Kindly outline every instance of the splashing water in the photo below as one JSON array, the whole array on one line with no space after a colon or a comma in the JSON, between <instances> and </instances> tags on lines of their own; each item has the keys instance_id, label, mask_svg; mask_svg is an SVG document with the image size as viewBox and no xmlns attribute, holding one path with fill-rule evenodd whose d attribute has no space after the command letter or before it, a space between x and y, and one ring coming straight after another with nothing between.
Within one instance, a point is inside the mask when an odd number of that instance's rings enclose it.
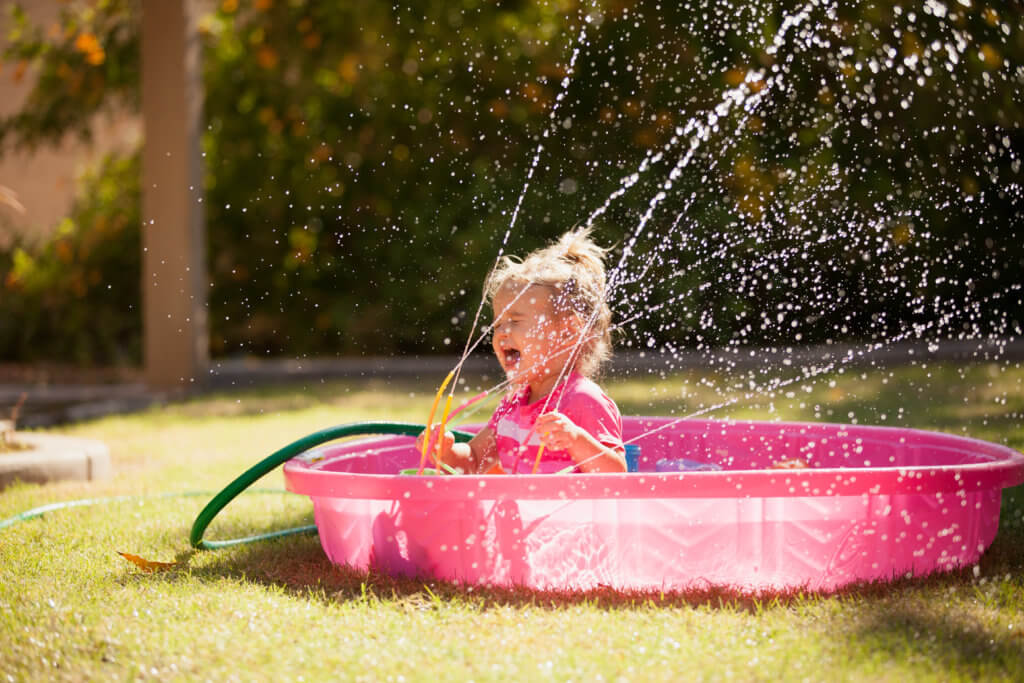
<instances>
[{"instance_id":1,"label":"splashing water","mask_svg":"<svg viewBox=\"0 0 1024 683\"><path fill-rule=\"evenodd\" d=\"M905 342L923 342L929 353L954 343L997 358L1021 339L1021 259L1014 249L1021 213L1007 208L1021 202L1019 124L1006 110L1019 111L1023 72L988 41L979 45L966 26L969 10L928 2L918 11L892 6L888 24L865 26L866 42L837 4L811 1L785 16L760 53L766 63L759 68L735 69L737 84L722 91L718 102L673 126L666 142L648 147L634 170L621 177L594 209L579 205L583 225L620 226L622 237L606 293L627 348L639 348L649 372L661 375L683 365L683 350L690 347L727 380L717 391L739 393L679 418L711 413L841 371ZM599 53L582 28L548 123L555 121L579 64L595 66ZM930 229L927 220L943 213L990 226L983 244L972 243L970 232ZM885 101L904 111L937 106L948 120L917 129L885 108ZM504 254L544 147L539 143L498 253ZM1023 31L1020 22L980 12L1006 42ZM638 193L649 198L640 214L615 213L619 201ZM955 140L944 159L926 158L928 138L947 139ZM731 216L723 228L709 228L701 222L716 205ZM793 347L819 343L819 358L794 359ZM863 182L877 172L893 180L883 193ZM785 349L782 364L750 362L775 351L776 344ZM487 327L474 341L472 329L458 367L489 332ZM993 102L996 93L1013 92L1012 103ZM851 186L866 196L850 197ZM636 19L626 11L620 21Z\"/></svg>"},{"instance_id":2,"label":"splashing water","mask_svg":"<svg viewBox=\"0 0 1024 683\"><path fill-rule=\"evenodd\" d=\"M557 96L548 118L549 124L543 131L542 140L538 143L528 170L525 182L514 209L508 226L498 250L495 260L495 265L499 262L503 255L510 236L516 224L518 216L544 149L543 140L549 138L556 122L561 103L565 99L580 51L580 45L586 44L586 26L590 18L581 25L578 37L578 44L574 47L567 69L567 74L561 82L561 91ZM455 372L455 380L452 389L453 396L465 360L479 342L472 344L473 337L484 305L482 298L473 319L463 352Z\"/></svg>"},{"instance_id":3,"label":"splashing water","mask_svg":"<svg viewBox=\"0 0 1024 683\"><path fill-rule=\"evenodd\" d=\"M952 8L931 0L914 9L810 0L787 12L751 4L686 2L609 9L596 0L579 30L568 32L568 69L551 68L562 77L524 169L525 181L508 193L498 253L523 253L574 225L593 226L601 244L614 244L605 293L631 374L650 373L644 388L665 395L670 417L629 419L627 437L660 455L692 450L751 477L711 472L701 482L670 474L540 479L521 486L508 478L448 479L457 494L448 499L428 480L422 501L405 492L392 511L409 504L409 519L431 520L406 536L437 545L446 561L465 548L496 553L489 580L523 580L508 568L533 561L550 569L554 584L615 584L615 564L634 582L637 566L625 560L650 550L645 542L677 533L683 543L665 554L649 585L663 587L674 570L683 586L700 576L723 582L773 581L757 574L782 565L773 559L751 562L755 550L784 548L825 587L864 577L890 579L894 566L920 568L923 555L933 552L938 570L976 561L988 542L955 538L956 524L937 530L926 515L955 509L994 534L998 516L981 512L970 485L955 474L960 511L940 496L920 493L921 509L894 511L909 489L847 488L884 469L902 479L926 478L917 467L943 449L924 454L907 431L862 450L879 430L849 427L865 417L848 411L837 425L756 425L682 421L700 416L732 417L744 409L774 413L776 400L799 401L821 382L833 389L853 367L881 370L890 350L910 355L960 345L976 358L1003 359L1021 341L1020 147L1024 75L1013 48L1024 34L1021 17L1004 18L964 1ZM806 490L786 475L764 472L792 453L832 470ZM655 509L623 506L621 495L633 487L644 497L664 483L700 491ZM668 376L689 365L701 367L699 405ZM510 384L506 379L444 414L464 416ZM491 330L477 332L482 300L452 379ZM799 498L792 537L773 502L780 495ZM561 382L584 341L551 354ZM921 530L886 540L887 523L916 516ZM558 209L535 215L529 200L545 193L562 198ZM633 156L608 142L632 121ZM627 544L599 532L607 519L626 529ZM388 543L398 536L397 512L383 531ZM820 541L834 543L813 562L807 552ZM446 575L461 578L487 563L474 557L470 567ZM906 563L889 564L895 545L908 552ZM636 519L655 526L650 536L629 526ZM766 523L775 537L749 527L751 519ZM724 544L692 545L694 539L728 538ZM713 482L721 506L703 500ZM958 544L966 554L953 557L941 543ZM548 489L550 500L534 501L535 486ZM565 511L565 525L543 526ZM752 483L762 476L769 483L755 494ZM580 125L588 116L609 128ZM711 567L679 566L706 558ZM538 511L533 530L526 510ZM998 509L998 490L987 499Z\"/></svg>"}]
</instances>

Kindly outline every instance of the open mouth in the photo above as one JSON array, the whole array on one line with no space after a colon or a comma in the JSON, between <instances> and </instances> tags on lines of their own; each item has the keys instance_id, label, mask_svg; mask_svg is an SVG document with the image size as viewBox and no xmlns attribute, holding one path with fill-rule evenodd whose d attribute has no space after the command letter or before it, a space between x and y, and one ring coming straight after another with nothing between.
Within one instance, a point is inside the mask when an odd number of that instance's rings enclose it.
<instances>
[{"instance_id":1,"label":"open mouth","mask_svg":"<svg viewBox=\"0 0 1024 683\"><path fill-rule=\"evenodd\" d=\"M518 365L521 355L519 349L504 349L504 363L507 368L514 368Z\"/></svg>"}]
</instances>

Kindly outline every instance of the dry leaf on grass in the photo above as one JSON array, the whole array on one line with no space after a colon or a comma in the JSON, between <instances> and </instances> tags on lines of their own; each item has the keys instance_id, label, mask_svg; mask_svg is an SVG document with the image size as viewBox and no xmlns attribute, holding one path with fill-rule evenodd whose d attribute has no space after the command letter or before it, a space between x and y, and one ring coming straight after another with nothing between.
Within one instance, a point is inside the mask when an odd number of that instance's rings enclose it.
<instances>
[{"instance_id":1,"label":"dry leaf on grass","mask_svg":"<svg viewBox=\"0 0 1024 683\"><path fill-rule=\"evenodd\" d=\"M139 556L128 553L117 551L119 555L137 566L145 572L149 572L164 571L177 566L178 562L160 562L148 560Z\"/></svg>"}]
</instances>

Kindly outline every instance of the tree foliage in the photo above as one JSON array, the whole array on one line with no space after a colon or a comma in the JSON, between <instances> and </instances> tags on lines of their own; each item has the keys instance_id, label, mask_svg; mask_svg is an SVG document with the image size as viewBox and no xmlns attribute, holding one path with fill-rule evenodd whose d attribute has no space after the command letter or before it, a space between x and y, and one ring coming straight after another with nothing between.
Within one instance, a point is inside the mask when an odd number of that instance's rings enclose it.
<instances>
[{"instance_id":1,"label":"tree foliage","mask_svg":"<svg viewBox=\"0 0 1024 683\"><path fill-rule=\"evenodd\" d=\"M992 270L1019 271L1021 102L1024 31L1012 4L910 12L891 2L857 2L813 9L804 25L789 25L804 2L765 9L751 3L511 2L318 3L301 0L224 0L200 25L205 44L206 180L213 353L277 354L435 351L461 345L479 300L481 280L500 249L520 254L587 218L611 196L618 197L598 219L600 239L633 252L616 306L627 344L780 343L887 334L943 315L929 300L957 300L968 287L977 301L1006 289ZM14 5L15 31L3 57L8 64L33 64L41 76L25 109L0 124L0 139L6 146L39 144L71 132L86 134L91 115L114 103L135 108L138 101L138 4L127 0L107 0L66 8L55 34L33 27ZM102 297L86 303L123 317L116 329L138 331L137 306ZM92 221L112 211L88 203L72 220L82 242L101 231ZM100 291L131 270L90 251ZM108 166L124 184L129 230L138 232L137 181ZM737 89L763 98L752 112L737 105L714 114ZM6 314L27 291L8 254L8 278L18 288L0 304ZM23 356L33 341L28 331L4 349ZM693 150L666 190L664 180L686 150ZM969 48L947 47L938 39L969 41ZM52 244L33 263L56 258ZM89 346L79 356L108 360Z\"/></svg>"},{"instance_id":2,"label":"tree foliage","mask_svg":"<svg viewBox=\"0 0 1024 683\"><path fill-rule=\"evenodd\" d=\"M53 237L41 246L17 240L10 250L0 252L0 292L0 351L4 357L26 361L59 361L89 364L127 365L138 361L141 353L139 304L140 300L139 164L137 155L125 158L108 158L82 179L80 193L69 217L60 222Z\"/></svg>"},{"instance_id":3,"label":"tree foliage","mask_svg":"<svg viewBox=\"0 0 1024 683\"><path fill-rule=\"evenodd\" d=\"M47 27L34 24L20 3L11 3L8 8L10 27L2 57L15 81L21 81L29 72L36 80L28 99L18 113L0 120L0 152L9 149L33 149L42 144L57 143L69 133L90 140L94 115L118 108L137 109L139 104L139 4L132 0L103 0L95 3L62 5L57 23Z\"/></svg>"}]
</instances>

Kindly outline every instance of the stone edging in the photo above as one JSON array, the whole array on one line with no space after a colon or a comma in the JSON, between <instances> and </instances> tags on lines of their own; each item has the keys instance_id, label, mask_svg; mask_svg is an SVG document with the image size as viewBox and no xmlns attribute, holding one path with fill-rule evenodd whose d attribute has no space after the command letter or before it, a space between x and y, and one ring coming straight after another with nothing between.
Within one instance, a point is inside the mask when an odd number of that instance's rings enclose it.
<instances>
[{"instance_id":1,"label":"stone edging","mask_svg":"<svg viewBox=\"0 0 1024 683\"><path fill-rule=\"evenodd\" d=\"M14 435L14 441L31 447L30 449L0 453L0 491L17 480L34 483L45 483L66 479L83 480L109 479L112 473L108 447L100 441L63 436L37 433L19 432Z\"/></svg>"}]
</instances>

